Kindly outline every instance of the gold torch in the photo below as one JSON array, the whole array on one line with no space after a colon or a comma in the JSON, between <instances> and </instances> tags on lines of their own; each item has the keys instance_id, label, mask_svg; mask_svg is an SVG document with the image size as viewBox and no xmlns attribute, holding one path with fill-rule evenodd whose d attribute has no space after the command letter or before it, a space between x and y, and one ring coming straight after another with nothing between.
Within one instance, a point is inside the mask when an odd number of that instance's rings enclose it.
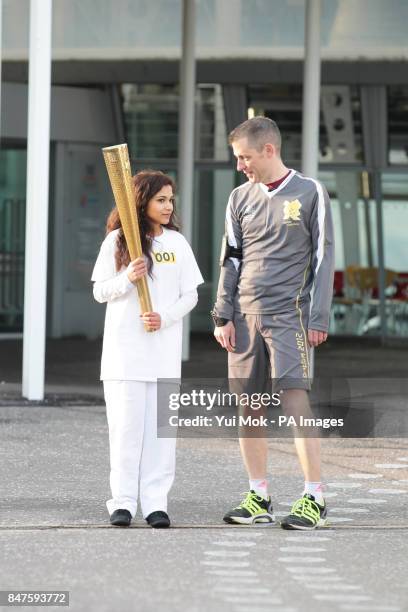
<instances>
[{"instance_id":1,"label":"gold torch","mask_svg":"<svg viewBox=\"0 0 408 612\"><path fill-rule=\"evenodd\" d=\"M130 163L128 152L127 144L121 144L101 149L103 154L115 201L119 214L124 234L131 260L138 258L143 256L138 219L135 204ZM137 288L142 315L146 312L153 312L146 276L136 281ZM149 329L145 326L146 331L154 331Z\"/></svg>"}]
</instances>

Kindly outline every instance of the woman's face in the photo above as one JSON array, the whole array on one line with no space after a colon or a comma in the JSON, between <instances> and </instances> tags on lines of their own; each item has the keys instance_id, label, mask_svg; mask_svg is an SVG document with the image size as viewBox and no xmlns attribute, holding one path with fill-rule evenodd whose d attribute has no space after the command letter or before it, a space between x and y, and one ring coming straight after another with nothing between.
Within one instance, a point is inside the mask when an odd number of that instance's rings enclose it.
<instances>
[{"instance_id":1,"label":"woman's face","mask_svg":"<svg viewBox=\"0 0 408 612\"><path fill-rule=\"evenodd\" d=\"M174 206L174 197L171 185L166 185L149 200L146 211L146 215L148 219L153 226L166 225L169 223Z\"/></svg>"}]
</instances>

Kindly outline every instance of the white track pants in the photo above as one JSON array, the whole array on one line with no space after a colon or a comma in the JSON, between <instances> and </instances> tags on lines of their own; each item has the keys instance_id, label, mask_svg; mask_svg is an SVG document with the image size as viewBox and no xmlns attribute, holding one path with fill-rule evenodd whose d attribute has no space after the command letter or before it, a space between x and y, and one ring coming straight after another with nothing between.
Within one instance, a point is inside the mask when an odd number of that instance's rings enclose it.
<instances>
[{"instance_id":1,"label":"white track pants","mask_svg":"<svg viewBox=\"0 0 408 612\"><path fill-rule=\"evenodd\" d=\"M110 484L112 497L106 504L110 515L119 508L128 510L135 517L139 492L143 517L146 518L151 512L159 510L167 511L167 496L174 479L176 438L157 438L157 386L156 382L131 381L103 381L109 431L110 453Z\"/></svg>"}]
</instances>

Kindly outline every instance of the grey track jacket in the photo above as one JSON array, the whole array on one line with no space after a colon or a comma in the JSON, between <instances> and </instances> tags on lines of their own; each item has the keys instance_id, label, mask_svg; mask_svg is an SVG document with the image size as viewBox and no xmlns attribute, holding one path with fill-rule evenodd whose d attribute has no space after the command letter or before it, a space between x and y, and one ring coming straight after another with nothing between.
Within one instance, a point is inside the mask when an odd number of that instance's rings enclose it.
<instances>
[{"instance_id":1,"label":"grey track jacket","mask_svg":"<svg viewBox=\"0 0 408 612\"><path fill-rule=\"evenodd\" d=\"M327 331L333 290L334 262L334 240L332 219L329 199L326 188L317 181L303 176L292 169L289 176L271 193L264 184L247 182L233 190L229 199L226 212L226 231L229 245L243 248L243 259L228 258L221 270L214 312L220 317L232 320L234 311L251 314L276 314L288 312L309 301L312 287L313 291L309 329Z\"/></svg>"}]
</instances>

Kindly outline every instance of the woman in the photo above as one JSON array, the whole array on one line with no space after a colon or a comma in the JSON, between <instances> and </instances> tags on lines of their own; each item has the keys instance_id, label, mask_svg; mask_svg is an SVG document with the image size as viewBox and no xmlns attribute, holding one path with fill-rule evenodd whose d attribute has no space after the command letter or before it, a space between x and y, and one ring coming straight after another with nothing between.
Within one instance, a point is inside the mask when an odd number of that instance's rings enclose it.
<instances>
[{"instance_id":1,"label":"woman","mask_svg":"<svg viewBox=\"0 0 408 612\"><path fill-rule=\"evenodd\" d=\"M108 422L110 447L110 482L112 497L107 502L111 525L129 526L136 513L139 493L143 516L151 527L167 527L171 524L167 512L167 496L174 479L176 437L159 437L157 430L157 379L179 379L181 375L182 319L197 303L197 287L203 280L190 246L184 237L179 233L175 218L174 196L175 186L172 178L159 171L145 170L133 176L135 203L139 219L143 256L131 262L116 207L107 219L107 234L103 243L92 275L94 297L100 303L107 302L101 368ZM141 315L135 283L145 275L147 279L154 311ZM145 323L152 332L145 331Z\"/></svg>"}]
</instances>

